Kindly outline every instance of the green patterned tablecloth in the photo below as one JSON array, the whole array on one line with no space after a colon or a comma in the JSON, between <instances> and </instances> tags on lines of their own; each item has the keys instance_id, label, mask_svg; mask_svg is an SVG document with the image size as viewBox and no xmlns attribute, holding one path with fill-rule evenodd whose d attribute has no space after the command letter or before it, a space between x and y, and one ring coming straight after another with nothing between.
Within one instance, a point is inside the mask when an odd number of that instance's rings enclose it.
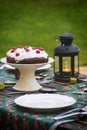
<instances>
[{"instance_id":1,"label":"green patterned tablecloth","mask_svg":"<svg viewBox=\"0 0 87 130\"><path fill-rule=\"evenodd\" d=\"M61 110L56 110L58 111L51 113L53 112L46 113L31 111L25 108L18 107L15 103L7 105L7 102L11 102L17 97L21 95L17 95L5 96L1 95L1 93L5 94L9 92L13 91L12 86L9 86L4 89L5 90L0 91L0 130L48 130L51 125L55 122L52 118L53 116L58 114L64 111L65 111L65 109L60 111ZM54 93L64 94L65 95L71 96L77 100L77 102L69 108L69 109L77 107L80 107L87 104L87 100L84 100L82 96L83 95L76 95L71 92L77 89L82 89L79 86L78 82L77 84L71 85L69 85L69 84L65 86L61 85L61 86L56 88L58 91ZM4 70L0 70L0 82L6 82L10 81L14 82L18 81L15 78L15 77L14 73L9 70L5 69ZM46 72L47 76L43 78L45 79L51 79L53 78L53 72L52 69L50 73L50 71ZM87 84L87 82L84 82L84 84ZM40 81L38 82L43 82L41 81ZM38 92L37 92L36 93L40 93ZM52 74L50 74L51 72ZM36 92L32 92L34 93ZM67 107L66 109L68 109Z\"/></svg>"}]
</instances>

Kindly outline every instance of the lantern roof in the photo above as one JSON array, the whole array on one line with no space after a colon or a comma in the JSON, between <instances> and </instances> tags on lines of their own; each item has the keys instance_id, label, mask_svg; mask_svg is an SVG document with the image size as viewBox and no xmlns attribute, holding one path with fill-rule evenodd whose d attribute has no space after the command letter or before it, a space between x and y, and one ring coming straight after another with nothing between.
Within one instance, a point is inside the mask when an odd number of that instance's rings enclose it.
<instances>
[{"instance_id":1,"label":"lantern roof","mask_svg":"<svg viewBox=\"0 0 87 130\"><path fill-rule=\"evenodd\" d=\"M74 55L79 53L80 49L75 45L72 43L73 39L73 35L71 34L65 33L61 35L60 34L59 38L61 42L61 44L57 45L54 49L54 55L65 54L69 55L72 54Z\"/></svg>"}]
</instances>

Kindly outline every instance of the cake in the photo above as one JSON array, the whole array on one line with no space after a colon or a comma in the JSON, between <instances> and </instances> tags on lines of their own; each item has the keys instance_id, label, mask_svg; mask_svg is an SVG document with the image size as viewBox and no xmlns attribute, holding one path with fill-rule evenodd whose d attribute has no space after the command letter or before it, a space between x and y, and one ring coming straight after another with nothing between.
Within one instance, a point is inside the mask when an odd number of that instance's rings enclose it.
<instances>
[{"instance_id":1,"label":"cake","mask_svg":"<svg viewBox=\"0 0 87 130\"><path fill-rule=\"evenodd\" d=\"M44 48L40 47L35 47L25 46L21 46L17 48L13 48L9 50L6 54L6 57L7 63L11 63L22 64L32 64L47 63L48 61L48 55L45 51Z\"/></svg>"}]
</instances>

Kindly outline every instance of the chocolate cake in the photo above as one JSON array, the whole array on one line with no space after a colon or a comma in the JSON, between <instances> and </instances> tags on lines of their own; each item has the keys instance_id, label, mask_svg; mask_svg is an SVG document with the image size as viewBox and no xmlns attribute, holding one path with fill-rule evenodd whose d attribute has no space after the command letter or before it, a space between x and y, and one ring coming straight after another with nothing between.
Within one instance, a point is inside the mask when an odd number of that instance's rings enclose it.
<instances>
[{"instance_id":1,"label":"chocolate cake","mask_svg":"<svg viewBox=\"0 0 87 130\"><path fill-rule=\"evenodd\" d=\"M8 51L6 55L6 57L7 63L11 63L22 64L32 64L47 63L48 61L48 55L43 48L39 47L34 47L22 46L18 48L13 48Z\"/></svg>"}]
</instances>

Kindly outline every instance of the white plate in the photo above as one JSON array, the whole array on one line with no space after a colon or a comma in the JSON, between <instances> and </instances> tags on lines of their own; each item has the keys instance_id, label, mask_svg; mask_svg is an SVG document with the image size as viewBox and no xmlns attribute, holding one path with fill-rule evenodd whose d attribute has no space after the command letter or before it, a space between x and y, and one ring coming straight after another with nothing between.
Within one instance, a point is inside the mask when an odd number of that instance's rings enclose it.
<instances>
[{"instance_id":1,"label":"white plate","mask_svg":"<svg viewBox=\"0 0 87 130\"><path fill-rule=\"evenodd\" d=\"M13 65L12 63L7 63L6 58L6 57L2 58L1 57L0 61L5 64L2 66L2 70L5 66L6 67L10 69L14 69L16 68L10 65ZM54 62L54 59L50 57L47 65L47 63L44 63L45 65L41 67L37 68L37 70L41 70L50 68L51 66L50 62L51 63ZM19 64L20 65L22 65L26 66L31 65L32 67L32 64ZM13 64L16 65L19 65L18 64ZM40 65L39 63L38 65Z\"/></svg>"},{"instance_id":2,"label":"white plate","mask_svg":"<svg viewBox=\"0 0 87 130\"><path fill-rule=\"evenodd\" d=\"M42 67L37 68L36 70L40 70L49 69L51 66L51 64L46 64L48 65L45 65Z\"/></svg>"},{"instance_id":3,"label":"white plate","mask_svg":"<svg viewBox=\"0 0 87 130\"><path fill-rule=\"evenodd\" d=\"M0 62L1 62L5 64L7 63L6 58L6 57L2 58L1 57Z\"/></svg>"},{"instance_id":4,"label":"white plate","mask_svg":"<svg viewBox=\"0 0 87 130\"><path fill-rule=\"evenodd\" d=\"M26 95L21 96L15 99L15 103L20 106L23 107L31 109L37 111L53 111L57 109L68 107L74 104L76 101L74 98L68 96L57 94L29 94L31 95L26 94Z\"/></svg>"}]
</instances>

